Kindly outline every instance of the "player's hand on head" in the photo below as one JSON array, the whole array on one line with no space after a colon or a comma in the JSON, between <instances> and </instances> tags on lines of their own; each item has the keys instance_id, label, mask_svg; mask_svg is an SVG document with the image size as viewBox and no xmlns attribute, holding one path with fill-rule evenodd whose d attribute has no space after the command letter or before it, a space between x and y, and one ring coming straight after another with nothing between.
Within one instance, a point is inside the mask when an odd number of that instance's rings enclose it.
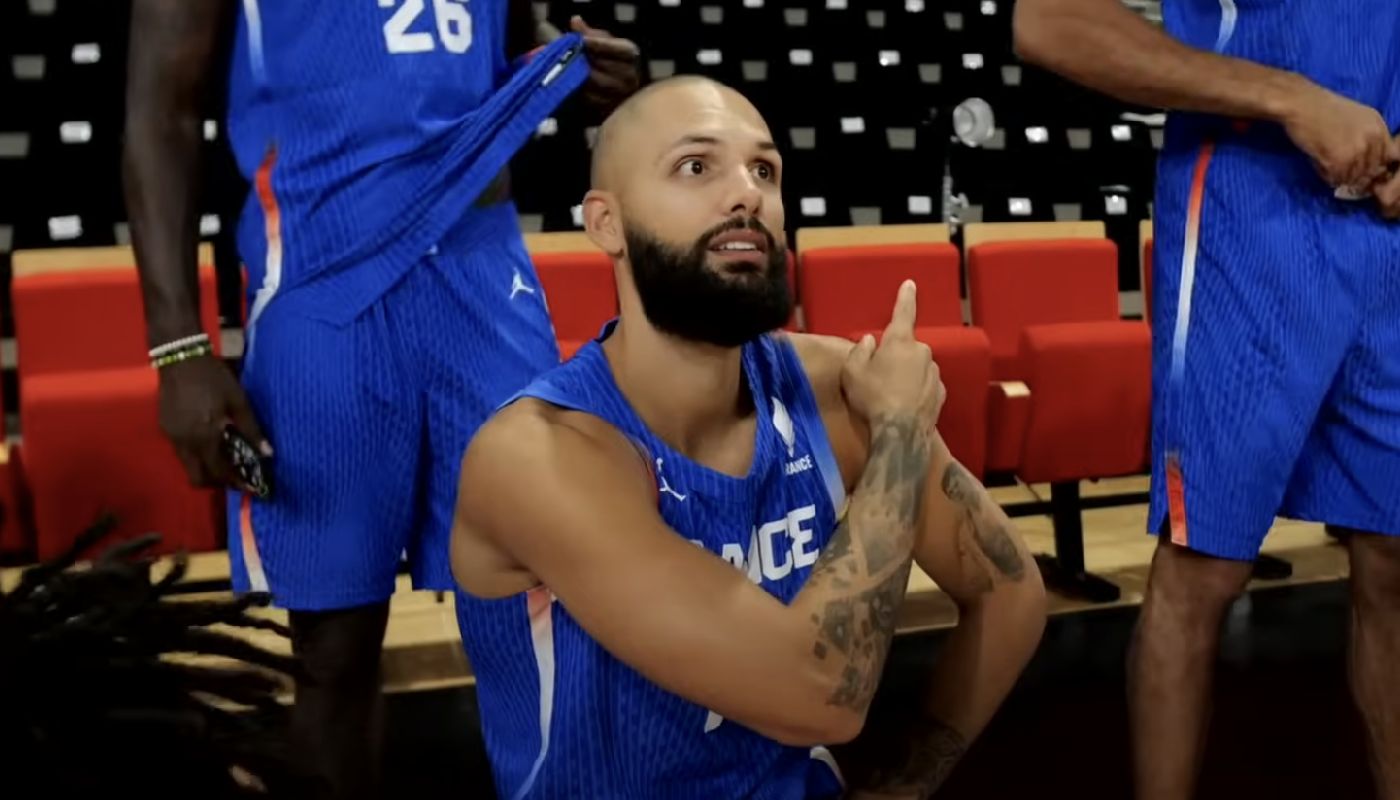
<instances>
[{"instance_id":1,"label":"player's hand on head","mask_svg":"<svg viewBox=\"0 0 1400 800\"><path fill-rule=\"evenodd\" d=\"M915 339L914 330L917 309L916 288L913 281L907 281L900 287L891 318L877 345L873 335L867 335L851 350L843 371L842 384L847 400L853 410L870 423L882 418L914 416L924 423L924 429L931 433L943 404L945 393L937 364L932 359L929 347Z\"/></svg>"},{"instance_id":2,"label":"player's hand on head","mask_svg":"<svg viewBox=\"0 0 1400 800\"><path fill-rule=\"evenodd\" d=\"M596 109L606 115L640 87L639 61L640 51L637 45L628 39L615 37L607 31L591 27L579 15L570 19L570 29L584 37L584 51L590 65L589 77L582 90L585 100Z\"/></svg>"},{"instance_id":3,"label":"player's hand on head","mask_svg":"<svg viewBox=\"0 0 1400 800\"><path fill-rule=\"evenodd\" d=\"M218 358L207 356L188 360L161 369L159 375L159 422L162 430L174 446L192 484L204 487L228 487L244 489L225 451L223 431L230 422L265 456L271 456L272 450L253 413L246 394L231 371Z\"/></svg>"},{"instance_id":4,"label":"player's hand on head","mask_svg":"<svg viewBox=\"0 0 1400 800\"><path fill-rule=\"evenodd\" d=\"M1381 114L1376 110L1311 83L1304 83L1282 123L1293 142L1311 158L1322 177L1333 187L1350 189L1365 194L1386 172L1394 146L1394 138Z\"/></svg>"}]
</instances>

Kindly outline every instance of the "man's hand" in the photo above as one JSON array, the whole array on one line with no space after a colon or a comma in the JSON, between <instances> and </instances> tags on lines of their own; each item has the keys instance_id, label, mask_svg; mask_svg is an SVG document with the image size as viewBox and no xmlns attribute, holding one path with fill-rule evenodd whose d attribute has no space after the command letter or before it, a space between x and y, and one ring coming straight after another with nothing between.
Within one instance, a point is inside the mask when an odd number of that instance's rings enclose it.
<instances>
[{"instance_id":1,"label":"man's hand","mask_svg":"<svg viewBox=\"0 0 1400 800\"><path fill-rule=\"evenodd\" d=\"M1281 120L1292 141L1312 159L1320 174L1332 187L1356 189L1364 192L1385 175L1390 164L1400 158L1400 148L1382 116L1374 109L1356 102L1309 82L1303 82Z\"/></svg>"},{"instance_id":2,"label":"man's hand","mask_svg":"<svg viewBox=\"0 0 1400 800\"><path fill-rule=\"evenodd\" d=\"M173 444L192 484L204 487L230 486L237 489L249 489L240 484L223 449L223 431L229 421L266 457L272 455L272 450L253 414L246 395L230 370L214 356L191 359L162 369L159 374L159 420L162 430Z\"/></svg>"},{"instance_id":3,"label":"man's hand","mask_svg":"<svg viewBox=\"0 0 1400 800\"><path fill-rule=\"evenodd\" d=\"M913 281L906 281L900 288L891 319L877 348L873 335L866 335L851 351L842 374L842 386L851 408L869 424L889 415L912 414L925 423L931 433L945 398L945 391L929 347L914 338L914 322L916 315L916 289Z\"/></svg>"},{"instance_id":4,"label":"man's hand","mask_svg":"<svg viewBox=\"0 0 1400 800\"><path fill-rule=\"evenodd\" d=\"M1400 219L1400 169L1394 169L1372 188L1372 192L1379 204L1382 215L1386 218L1392 220ZM1393 146L1396 150L1400 150L1400 135L1393 140ZM1390 164L1393 169L1396 165Z\"/></svg>"},{"instance_id":5,"label":"man's hand","mask_svg":"<svg viewBox=\"0 0 1400 800\"><path fill-rule=\"evenodd\" d=\"M584 51L590 65L590 75L582 90L586 101L605 116L639 88L640 82L638 67L639 49L631 40L614 37L607 31L590 27L580 16L573 16L570 23L571 30L584 37Z\"/></svg>"}]
</instances>

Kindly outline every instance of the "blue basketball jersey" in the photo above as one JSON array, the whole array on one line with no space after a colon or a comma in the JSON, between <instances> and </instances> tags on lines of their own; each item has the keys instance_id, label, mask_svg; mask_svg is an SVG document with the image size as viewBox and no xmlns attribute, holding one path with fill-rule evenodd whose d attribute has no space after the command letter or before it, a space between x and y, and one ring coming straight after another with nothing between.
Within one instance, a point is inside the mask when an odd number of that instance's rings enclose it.
<instances>
[{"instance_id":1,"label":"blue basketball jersey","mask_svg":"<svg viewBox=\"0 0 1400 800\"><path fill-rule=\"evenodd\" d=\"M457 591L459 624L476 679L482 723L498 791L502 798L575 798L595 800L642 798L791 800L838 797L842 789L834 761L826 750L784 746L660 688L614 657L588 635L545 586L510 598L483 600ZM520 395L598 416L632 439L646 454L654 469L660 513L674 532L723 559L786 604L797 595L834 530L845 499L844 488L810 385L789 340L770 334L743 347L743 367L758 413L753 462L746 477L724 475L687 459L653 434L636 414L615 383L600 340L589 343L568 362L544 374Z\"/></svg>"},{"instance_id":2,"label":"blue basketball jersey","mask_svg":"<svg viewBox=\"0 0 1400 800\"><path fill-rule=\"evenodd\" d=\"M577 35L567 35L526 62L507 64L505 50L507 0L304 0L298 2L242 1L229 80L228 133L240 170L254 184L239 226L239 250L250 271L250 286L260 288L250 315L257 316L263 297L313 282L331 295L327 313L346 321L367 307L458 223L539 125L588 75Z\"/></svg>"}]
</instances>

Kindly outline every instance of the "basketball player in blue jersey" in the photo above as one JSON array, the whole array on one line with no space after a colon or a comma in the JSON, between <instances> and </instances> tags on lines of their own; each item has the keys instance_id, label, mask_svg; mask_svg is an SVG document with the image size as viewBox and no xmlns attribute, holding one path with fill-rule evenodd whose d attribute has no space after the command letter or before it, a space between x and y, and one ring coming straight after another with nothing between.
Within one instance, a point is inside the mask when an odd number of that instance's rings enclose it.
<instances>
[{"instance_id":1,"label":"basketball player in blue jersey","mask_svg":"<svg viewBox=\"0 0 1400 800\"><path fill-rule=\"evenodd\" d=\"M196 484L231 485L228 516L234 589L267 592L289 612L294 648L307 673L297 689L293 728L339 797L379 795L379 658L397 567L406 551L416 587L450 589L447 554L458 463L472 432L497 405L559 359L547 311L504 186L507 162L547 116L576 89L606 109L637 86L636 47L576 20L564 37L535 23L525 0L324 0L320 2L137 0L133 8L125 162L133 236L143 281L150 342L159 371L161 422ZM210 353L200 330L194 266L201 135L211 71L230 38L227 133L240 169L253 185L237 233L249 289L242 387ZM270 496L254 498L231 468L222 437L228 423L261 453L272 479Z\"/></svg>"},{"instance_id":2,"label":"basketball player in blue jersey","mask_svg":"<svg viewBox=\"0 0 1400 800\"><path fill-rule=\"evenodd\" d=\"M903 286L880 344L776 333L791 311L784 264L781 160L763 118L740 94L707 79L691 76L655 83L626 102L603 126L594 153L593 188L583 201L586 232L614 260L621 316L568 362L539 378L483 427L464 456L452 550L460 626L476 678L482 721L498 789L502 798L744 798L927 798L987 723L1036 647L1044 625L1044 589L1024 545L984 488L951 458L935 427L943 390L927 348L914 340L915 287ZM962 614L922 695L899 699L908 717L897 723L868 716L913 562L958 601Z\"/></svg>"},{"instance_id":3,"label":"basketball player in blue jersey","mask_svg":"<svg viewBox=\"0 0 1400 800\"><path fill-rule=\"evenodd\" d=\"M1276 514L1329 523L1345 536L1351 559L1353 615L1349 665L1352 688L1367 729L1375 778L1381 798L1400 799L1400 694L1394 687L1395 664L1400 663L1400 367L1400 228L1392 221L1400 212L1399 148L1394 133L1400 125L1400 6L1392 0L1251 0L1164 0L1162 32L1112 0L1022 0L1016 5L1015 40L1022 57L1126 101L1172 109L1159 164L1154 226L1154 431L1149 525L1160 537L1130 658L1130 695L1138 798L1192 798L1206 734L1212 673L1223 614L1251 577L1251 565Z\"/></svg>"}]
</instances>

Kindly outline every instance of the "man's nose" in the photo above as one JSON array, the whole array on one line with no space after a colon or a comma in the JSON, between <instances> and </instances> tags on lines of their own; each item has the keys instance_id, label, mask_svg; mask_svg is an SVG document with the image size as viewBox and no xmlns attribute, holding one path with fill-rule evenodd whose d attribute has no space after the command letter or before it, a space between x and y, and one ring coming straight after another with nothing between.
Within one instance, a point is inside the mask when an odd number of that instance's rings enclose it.
<instances>
[{"instance_id":1,"label":"man's nose","mask_svg":"<svg viewBox=\"0 0 1400 800\"><path fill-rule=\"evenodd\" d=\"M738 176L730 182L729 191L726 197L725 202L727 212L731 214L743 214L747 216L756 216L762 208L763 192L757 180L749 169L744 168L739 171Z\"/></svg>"}]
</instances>

